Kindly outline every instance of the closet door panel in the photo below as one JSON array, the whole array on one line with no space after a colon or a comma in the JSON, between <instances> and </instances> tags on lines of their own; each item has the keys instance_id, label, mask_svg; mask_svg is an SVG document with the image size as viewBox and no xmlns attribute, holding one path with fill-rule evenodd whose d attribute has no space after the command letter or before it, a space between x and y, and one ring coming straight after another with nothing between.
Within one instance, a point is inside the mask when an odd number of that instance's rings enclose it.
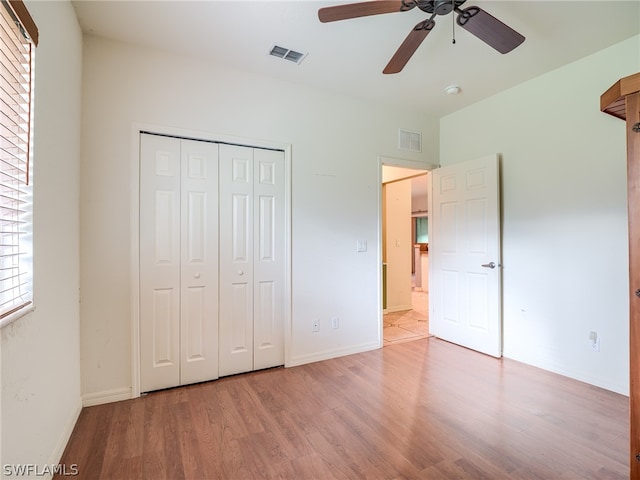
<instances>
[{"instance_id":1,"label":"closet door panel","mask_svg":"<svg viewBox=\"0 0 640 480\"><path fill-rule=\"evenodd\" d=\"M181 385L214 379L218 377L218 144L188 140L181 140L181 147L181 267Z\"/></svg>"},{"instance_id":2,"label":"closet door panel","mask_svg":"<svg viewBox=\"0 0 640 480\"><path fill-rule=\"evenodd\" d=\"M261 353L269 349L273 349L278 343L278 339L277 335L279 331L278 324L278 316L276 312L277 300L277 284L272 281L263 281L258 283L257 287L255 315L255 333L256 353L255 358L258 363L261 359ZM276 365L268 365L256 366L256 368L265 368Z\"/></svg>"},{"instance_id":3,"label":"closet door panel","mask_svg":"<svg viewBox=\"0 0 640 480\"><path fill-rule=\"evenodd\" d=\"M254 260L253 243L254 230L253 217L253 148L220 144L219 184L220 220L220 328L219 375L223 376L253 370L253 264Z\"/></svg>"},{"instance_id":4,"label":"closet door panel","mask_svg":"<svg viewBox=\"0 0 640 480\"><path fill-rule=\"evenodd\" d=\"M250 311L248 310L251 305L251 287L245 282L236 282L231 284L231 294L228 300L228 306L230 329L230 338L226 339L230 348L231 354L239 356L245 354L248 356L252 356L251 328L252 316Z\"/></svg>"},{"instance_id":5,"label":"closet door panel","mask_svg":"<svg viewBox=\"0 0 640 480\"><path fill-rule=\"evenodd\" d=\"M254 369L267 368L284 364L284 284L285 272L284 203L285 197L284 152L255 149L254 156L255 181L254 186L254 222L255 236L253 249L255 253L254 274L256 289L254 315Z\"/></svg>"},{"instance_id":6,"label":"closet door panel","mask_svg":"<svg viewBox=\"0 0 640 480\"><path fill-rule=\"evenodd\" d=\"M180 140L152 135L142 134L140 160L140 338L141 392L174 386L179 383L180 367L180 187Z\"/></svg>"}]
</instances>

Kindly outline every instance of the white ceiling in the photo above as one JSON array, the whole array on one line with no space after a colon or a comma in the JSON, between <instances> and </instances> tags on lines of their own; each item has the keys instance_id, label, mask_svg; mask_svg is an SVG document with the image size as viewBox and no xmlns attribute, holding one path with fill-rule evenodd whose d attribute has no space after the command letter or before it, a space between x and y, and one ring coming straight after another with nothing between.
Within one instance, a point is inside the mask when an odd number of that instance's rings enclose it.
<instances>
[{"instance_id":1,"label":"white ceiling","mask_svg":"<svg viewBox=\"0 0 640 480\"><path fill-rule=\"evenodd\" d=\"M502 1L468 0L464 7L478 5L525 36L527 41L510 53L503 56L458 26L455 30L456 43L452 45L453 14L436 18L437 24L402 72L394 75L383 75L382 70L414 25L429 16L416 8L410 11L347 20L324 24L319 22L317 12L320 7L352 2L280 1L153 1L77 0L73 2L83 32L95 35L197 57L255 73L401 107L430 113L438 117L640 33L640 0L616 1L526 1L522 0ZM267 55L273 43L309 54L299 65ZM457 83L463 90L458 96L446 95L444 87Z\"/></svg>"}]
</instances>

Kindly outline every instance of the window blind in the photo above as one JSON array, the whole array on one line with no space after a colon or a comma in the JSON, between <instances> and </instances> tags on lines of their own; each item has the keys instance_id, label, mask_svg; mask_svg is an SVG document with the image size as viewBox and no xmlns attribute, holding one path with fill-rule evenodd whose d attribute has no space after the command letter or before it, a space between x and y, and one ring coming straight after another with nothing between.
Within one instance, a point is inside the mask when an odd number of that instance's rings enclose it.
<instances>
[{"instance_id":1,"label":"window blind","mask_svg":"<svg viewBox=\"0 0 640 480\"><path fill-rule=\"evenodd\" d=\"M22 2L3 1L0 10L0 158L0 326L26 311L32 303L32 186L30 180L31 132L32 118L33 51L38 35L34 23Z\"/></svg>"}]
</instances>

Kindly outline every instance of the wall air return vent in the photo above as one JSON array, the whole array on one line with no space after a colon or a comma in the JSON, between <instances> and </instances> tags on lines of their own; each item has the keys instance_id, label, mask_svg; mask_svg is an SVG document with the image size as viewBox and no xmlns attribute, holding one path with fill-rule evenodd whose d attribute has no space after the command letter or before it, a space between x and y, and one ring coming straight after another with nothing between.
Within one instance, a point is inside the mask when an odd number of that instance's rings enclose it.
<instances>
[{"instance_id":1,"label":"wall air return vent","mask_svg":"<svg viewBox=\"0 0 640 480\"><path fill-rule=\"evenodd\" d=\"M279 46L274 44L271 48L269 52L270 55L290 61L299 65L307 55L307 53L303 53L292 50L285 47Z\"/></svg>"},{"instance_id":2,"label":"wall air return vent","mask_svg":"<svg viewBox=\"0 0 640 480\"><path fill-rule=\"evenodd\" d=\"M421 133L402 129L398 129L398 148L403 150L407 150L415 152L421 152Z\"/></svg>"}]
</instances>

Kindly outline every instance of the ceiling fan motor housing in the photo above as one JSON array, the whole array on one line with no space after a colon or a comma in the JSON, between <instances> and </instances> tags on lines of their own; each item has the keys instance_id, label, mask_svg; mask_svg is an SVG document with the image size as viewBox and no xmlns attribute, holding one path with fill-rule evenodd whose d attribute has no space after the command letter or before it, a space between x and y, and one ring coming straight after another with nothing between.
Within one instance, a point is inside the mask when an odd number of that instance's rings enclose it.
<instances>
[{"instance_id":1,"label":"ceiling fan motor housing","mask_svg":"<svg viewBox=\"0 0 640 480\"><path fill-rule=\"evenodd\" d=\"M421 10L431 14L442 15L446 15L450 13L455 9L460 7L467 0L416 0L416 4Z\"/></svg>"}]
</instances>

